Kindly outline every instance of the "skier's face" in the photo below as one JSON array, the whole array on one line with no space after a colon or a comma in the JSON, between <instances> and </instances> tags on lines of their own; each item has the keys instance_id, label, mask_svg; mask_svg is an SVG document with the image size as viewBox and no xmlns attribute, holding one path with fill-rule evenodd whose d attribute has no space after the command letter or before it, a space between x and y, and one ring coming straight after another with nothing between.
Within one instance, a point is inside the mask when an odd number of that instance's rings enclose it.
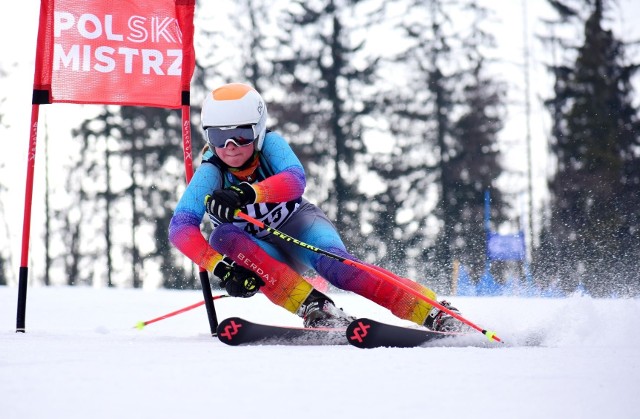
<instances>
[{"instance_id":1,"label":"skier's face","mask_svg":"<svg viewBox=\"0 0 640 419\"><path fill-rule=\"evenodd\" d=\"M247 162L254 152L254 143L244 146L237 146L233 141L228 141L225 147L216 147L215 150L217 156L227 165L234 168L240 167Z\"/></svg>"}]
</instances>

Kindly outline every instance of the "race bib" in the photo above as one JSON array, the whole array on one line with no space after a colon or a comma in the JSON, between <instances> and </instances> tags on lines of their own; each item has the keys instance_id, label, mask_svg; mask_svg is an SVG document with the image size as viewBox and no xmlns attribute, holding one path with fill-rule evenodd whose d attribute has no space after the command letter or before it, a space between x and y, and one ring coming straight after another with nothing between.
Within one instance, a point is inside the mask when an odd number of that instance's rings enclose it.
<instances>
[{"instance_id":1,"label":"race bib","mask_svg":"<svg viewBox=\"0 0 640 419\"><path fill-rule=\"evenodd\" d=\"M300 204L298 200L279 203L260 203L247 205L244 211L248 215L262 222L272 228L276 229L288 219L298 208ZM236 218L233 224L242 229L249 234L256 237L261 238L271 234L266 230L259 227L242 219ZM211 222L214 228L223 223L214 216L209 214Z\"/></svg>"}]
</instances>

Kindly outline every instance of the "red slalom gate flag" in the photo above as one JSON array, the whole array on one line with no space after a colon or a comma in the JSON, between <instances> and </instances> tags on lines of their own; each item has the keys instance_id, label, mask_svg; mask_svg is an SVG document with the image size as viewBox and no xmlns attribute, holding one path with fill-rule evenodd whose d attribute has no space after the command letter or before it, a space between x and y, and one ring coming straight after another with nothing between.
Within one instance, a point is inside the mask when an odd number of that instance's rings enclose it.
<instances>
[{"instance_id":1,"label":"red slalom gate flag","mask_svg":"<svg viewBox=\"0 0 640 419\"><path fill-rule=\"evenodd\" d=\"M107 104L130 106L150 106L168 108L181 108L185 167L188 182L192 174L189 99L190 83L195 65L195 55L193 45L193 19L196 0L41 0L39 25L36 52L26 183L21 263L19 277L16 331L24 333L27 293L30 227L39 105L52 103ZM201 278L212 334L215 334L217 324L207 275L205 271Z\"/></svg>"},{"instance_id":2,"label":"red slalom gate flag","mask_svg":"<svg viewBox=\"0 0 640 419\"><path fill-rule=\"evenodd\" d=\"M195 62L195 54L193 48L193 20L195 0L41 0L41 6L34 86L34 95L43 95L35 103L72 103L129 105L179 108L183 103L182 92L188 92Z\"/></svg>"}]
</instances>

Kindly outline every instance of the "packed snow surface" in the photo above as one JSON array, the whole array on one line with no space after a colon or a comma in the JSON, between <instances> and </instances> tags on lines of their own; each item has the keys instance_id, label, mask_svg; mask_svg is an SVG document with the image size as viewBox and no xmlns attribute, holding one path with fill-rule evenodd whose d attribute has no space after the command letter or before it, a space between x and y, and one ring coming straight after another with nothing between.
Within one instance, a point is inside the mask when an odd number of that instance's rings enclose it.
<instances>
[{"instance_id":1,"label":"packed snow surface","mask_svg":"<svg viewBox=\"0 0 640 419\"><path fill-rule=\"evenodd\" d=\"M465 317L481 327L495 331L505 344L486 344L484 336L453 347L359 349L349 346L227 346L211 336L204 305L137 330L134 326L140 321L150 320L203 300L201 291L106 289L71 287L29 287L27 296L26 333L15 333L17 287L0 287L0 417L7 419L52 418L275 418L280 419L355 418L638 418L640 414L640 299L599 299L578 295L560 299L504 297L448 297ZM246 300L228 298L215 301L219 319L238 315L257 322L301 326L301 320L268 302L262 294ZM334 293L333 300L351 314L405 325L385 310L354 294Z\"/></svg>"}]
</instances>

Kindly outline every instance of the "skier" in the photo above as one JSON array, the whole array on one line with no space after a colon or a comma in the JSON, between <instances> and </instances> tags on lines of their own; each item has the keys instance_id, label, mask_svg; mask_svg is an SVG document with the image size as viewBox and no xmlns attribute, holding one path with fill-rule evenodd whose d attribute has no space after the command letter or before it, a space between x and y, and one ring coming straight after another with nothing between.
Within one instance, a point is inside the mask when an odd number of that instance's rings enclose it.
<instances>
[{"instance_id":1,"label":"skier","mask_svg":"<svg viewBox=\"0 0 640 419\"><path fill-rule=\"evenodd\" d=\"M303 198L305 175L300 161L282 136L266 129L267 108L260 94L251 86L239 83L222 85L208 94L202 106L201 123L207 141L201 163L178 203L170 223L169 237L172 244L199 266L214 274L230 296L247 298L261 290L270 301L303 318L304 327L345 327L354 319L336 306L328 296L314 288L301 274L311 268L336 287L359 294L390 310L396 316L438 331L459 330L462 324L452 316L373 274L283 240L235 216L237 209L292 237L350 260L358 260L347 251L336 229L321 209ZM426 287L373 265L369 265L393 277L435 301L437 295ZM201 233L200 225L206 211L214 228L207 242ZM460 313L445 300L442 305L455 312Z\"/></svg>"}]
</instances>

